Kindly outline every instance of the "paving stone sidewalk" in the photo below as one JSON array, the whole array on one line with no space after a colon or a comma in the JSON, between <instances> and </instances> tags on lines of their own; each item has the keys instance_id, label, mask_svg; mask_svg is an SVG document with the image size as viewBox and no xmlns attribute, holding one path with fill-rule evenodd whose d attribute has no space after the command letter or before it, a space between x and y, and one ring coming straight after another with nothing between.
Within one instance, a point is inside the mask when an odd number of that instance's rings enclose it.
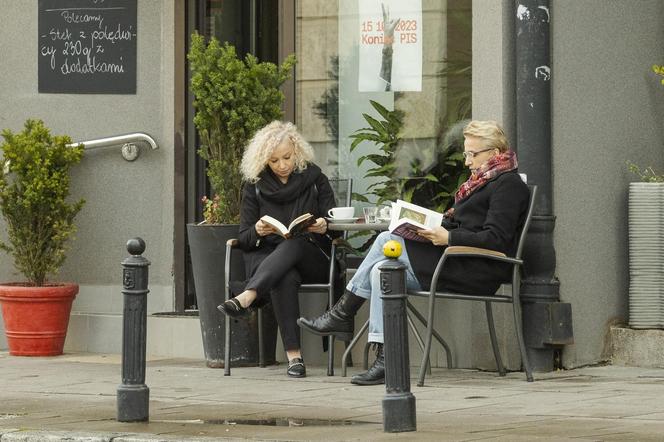
<instances>
[{"instance_id":1,"label":"paving stone sidewalk","mask_svg":"<svg viewBox=\"0 0 664 442\"><path fill-rule=\"evenodd\" d=\"M288 379L283 365L265 368L236 368L231 377L223 377L223 370L206 368L201 360L149 360L146 381L150 391L150 423L121 423L116 421L116 388L121 383L119 355L71 354L50 358L13 357L0 352L0 441L78 441L269 440L497 440L501 441L560 440L594 441L605 440L664 441L664 370L609 366L593 367L536 375L535 383L527 383L522 373L511 373L502 379L493 373L464 370L435 369L424 387L411 387L417 401L417 432L394 434L383 433L381 401L385 393L384 386L360 387L349 384L347 378L325 376L324 368L308 367L309 376L304 379Z\"/></svg>"}]
</instances>

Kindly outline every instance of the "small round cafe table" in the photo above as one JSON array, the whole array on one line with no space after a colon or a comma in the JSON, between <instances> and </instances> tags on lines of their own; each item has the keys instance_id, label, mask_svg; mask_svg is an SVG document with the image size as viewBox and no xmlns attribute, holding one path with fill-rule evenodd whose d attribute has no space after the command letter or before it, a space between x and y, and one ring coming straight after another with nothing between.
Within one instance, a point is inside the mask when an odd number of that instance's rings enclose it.
<instances>
[{"instance_id":1,"label":"small round cafe table","mask_svg":"<svg viewBox=\"0 0 664 442\"><path fill-rule=\"evenodd\" d=\"M340 223L328 222L328 230L337 231L367 231L371 230L376 231L381 231L388 230L389 222L366 223L362 221L351 223Z\"/></svg>"}]
</instances>

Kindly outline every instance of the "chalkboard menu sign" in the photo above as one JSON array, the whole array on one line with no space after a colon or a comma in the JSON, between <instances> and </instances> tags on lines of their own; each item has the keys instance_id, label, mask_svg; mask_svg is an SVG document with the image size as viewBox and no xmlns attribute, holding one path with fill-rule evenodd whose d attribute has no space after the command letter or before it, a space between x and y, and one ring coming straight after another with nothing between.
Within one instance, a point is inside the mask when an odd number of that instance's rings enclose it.
<instances>
[{"instance_id":1,"label":"chalkboard menu sign","mask_svg":"<svg viewBox=\"0 0 664 442\"><path fill-rule=\"evenodd\" d=\"M137 14L137 0L38 0L38 92L43 93L88 93L111 94L136 94Z\"/></svg>"}]
</instances>

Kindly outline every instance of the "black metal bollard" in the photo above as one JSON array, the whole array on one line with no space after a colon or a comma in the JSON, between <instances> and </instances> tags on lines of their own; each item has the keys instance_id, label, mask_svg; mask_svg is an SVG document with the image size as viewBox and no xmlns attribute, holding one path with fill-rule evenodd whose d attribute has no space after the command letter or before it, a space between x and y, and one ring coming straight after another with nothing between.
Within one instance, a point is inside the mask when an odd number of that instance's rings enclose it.
<instances>
[{"instance_id":1,"label":"black metal bollard","mask_svg":"<svg viewBox=\"0 0 664 442\"><path fill-rule=\"evenodd\" d=\"M148 268L150 261L141 256L145 249L145 242L140 238L132 238L127 243L127 249L131 256L123 260L123 292L124 298L123 321L122 358L122 383L117 390L117 421L124 422L147 421L149 417L149 389L145 384L146 350L147 309L148 277Z\"/></svg>"},{"instance_id":2,"label":"black metal bollard","mask_svg":"<svg viewBox=\"0 0 664 442\"><path fill-rule=\"evenodd\" d=\"M405 265L395 259L392 259L380 266L380 279L383 304L385 374L386 394L382 402L384 432L397 432L416 431L416 398L410 391L410 377L408 331L406 304Z\"/></svg>"}]
</instances>

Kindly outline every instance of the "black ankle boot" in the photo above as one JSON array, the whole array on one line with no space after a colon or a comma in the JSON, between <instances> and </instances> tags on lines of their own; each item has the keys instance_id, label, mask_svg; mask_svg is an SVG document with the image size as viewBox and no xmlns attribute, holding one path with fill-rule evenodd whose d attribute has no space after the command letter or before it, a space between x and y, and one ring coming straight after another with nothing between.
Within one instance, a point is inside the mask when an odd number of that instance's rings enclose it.
<instances>
[{"instance_id":1,"label":"black ankle boot","mask_svg":"<svg viewBox=\"0 0 664 442\"><path fill-rule=\"evenodd\" d=\"M376 358L373 364L366 372L352 376L351 381L352 384L361 385L376 385L385 383L385 365L383 348L383 344L377 344Z\"/></svg>"},{"instance_id":2,"label":"black ankle boot","mask_svg":"<svg viewBox=\"0 0 664 442\"><path fill-rule=\"evenodd\" d=\"M365 298L360 297L346 291L336 304L328 311L317 318L312 319L300 318L296 321L300 327L319 335L332 335L344 341L349 341L353 338L354 322L354 317L356 313L365 301Z\"/></svg>"}]
</instances>

